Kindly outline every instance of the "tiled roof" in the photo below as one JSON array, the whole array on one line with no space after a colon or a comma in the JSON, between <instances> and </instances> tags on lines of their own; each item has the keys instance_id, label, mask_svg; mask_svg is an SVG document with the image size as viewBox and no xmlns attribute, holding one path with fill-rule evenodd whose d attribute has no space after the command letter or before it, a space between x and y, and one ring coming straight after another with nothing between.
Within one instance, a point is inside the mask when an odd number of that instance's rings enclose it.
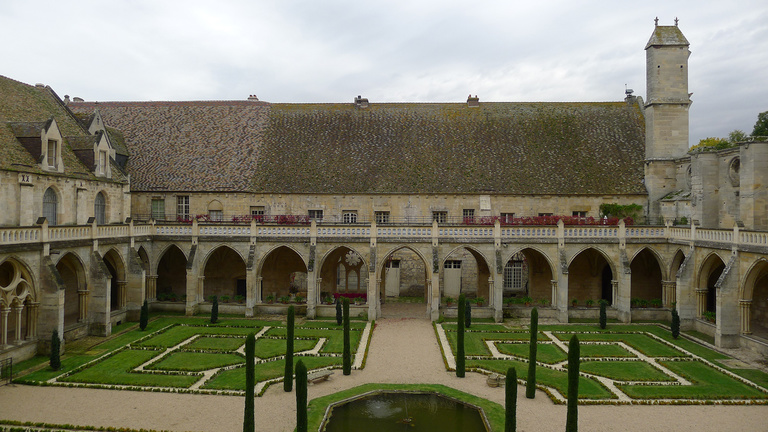
<instances>
[{"instance_id":1,"label":"tiled roof","mask_svg":"<svg viewBox=\"0 0 768 432\"><path fill-rule=\"evenodd\" d=\"M479 108L468 108L466 104L373 104L362 110L351 104L272 104L242 101L218 102L72 103L69 108L85 114L98 107L105 123L121 130L131 154L127 167L134 190L210 191L217 190L287 193L489 193L520 194L644 194L643 177L644 143L644 119L638 104L616 103L481 103Z\"/></svg>"},{"instance_id":2,"label":"tiled roof","mask_svg":"<svg viewBox=\"0 0 768 432\"><path fill-rule=\"evenodd\" d=\"M78 158L71 147L74 142L77 146L83 140L88 140L90 136L78 121L49 87L41 86L31 86L0 75L0 169L7 170L41 173L47 173L38 166L36 158L40 156L38 150L36 156L26 149L20 140L24 140L29 145L34 138L39 142L40 133L50 120L54 117L64 139L62 145L62 158L64 166L64 175L85 178L98 179ZM36 145L41 148L42 143Z\"/></svg>"}]
</instances>

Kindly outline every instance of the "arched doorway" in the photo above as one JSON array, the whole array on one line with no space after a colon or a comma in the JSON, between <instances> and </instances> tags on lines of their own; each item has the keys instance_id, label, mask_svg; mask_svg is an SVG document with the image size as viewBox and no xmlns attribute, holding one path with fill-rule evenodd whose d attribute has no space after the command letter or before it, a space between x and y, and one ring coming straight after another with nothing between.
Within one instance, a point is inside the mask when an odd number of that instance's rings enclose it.
<instances>
[{"instance_id":1,"label":"arched doorway","mask_svg":"<svg viewBox=\"0 0 768 432\"><path fill-rule=\"evenodd\" d=\"M503 272L503 295L504 299L517 299L517 303L523 299L530 298L532 305L547 306L553 302L552 284L553 274L550 263L540 251L528 247L515 253L507 260Z\"/></svg>"},{"instance_id":2,"label":"arched doorway","mask_svg":"<svg viewBox=\"0 0 768 432\"><path fill-rule=\"evenodd\" d=\"M705 259L699 274L697 294L699 297L698 308L698 316L712 322L716 321L717 307L717 291L716 284L722 273L725 268L725 263L719 256L713 253Z\"/></svg>"},{"instance_id":3,"label":"arched doorway","mask_svg":"<svg viewBox=\"0 0 768 432\"><path fill-rule=\"evenodd\" d=\"M613 301L613 269L603 254L594 248L588 248L577 255L571 262L568 268L568 291L569 303L577 305L584 305L591 301L596 304L600 300L605 300L611 305Z\"/></svg>"},{"instance_id":4,"label":"arched doorway","mask_svg":"<svg viewBox=\"0 0 768 432\"><path fill-rule=\"evenodd\" d=\"M84 268L81 262L77 256L70 252L64 255L59 261L55 267L61 276L64 283L64 325L65 329L85 320L85 311L81 311L82 304L80 299L81 291L86 291L87 288Z\"/></svg>"},{"instance_id":5,"label":"arched doorway","mask_svg":"<svg viewBox=\"0 0 768 432\"><path fill-rule=\"evenodd\" d=\"M462 292L468 299L477 299L487 306L491 300L490 279L490 270L485 258L479 252L472 248L463 246L455 249L448 254L443 262L440 276L441 298L457 299Z\"/></svg>"},{"instance_id":6,"label":"arched doorway","mask_svg":"<svg viewBox=\"0 0 768 432\"><path fill-rule=\"evenodd\" d=\"M206 262L204 270L204 300L209 301L212 296L217 296L220 302L227 302L231 300L242 300L237 296L242 295L244 300L245 296L246 264L240 255L228 246L220 246L210 253ZM238 294L238 287L242 287L242 294Z\"/></svg>"},{"instance_id":7,"label":"arched doorway","mask_svg":"<svg viewBox=\"0 0 768 432\"><path fill-rule=\"evenodd\" d=\"M274 249L266 255L261 266L261 299L268 302L296 295L300 295L306 298L307 294L306 282L307 274L307 268L304 260L298 252L287 246L281 246Z\"/></svg>"},{"instance_id":8,"label":"arched doorway","mask_svg":"<svg viewBox=\"0 0 768 432\"><path fill-rule=\"evenodd\" d=\"M745 334L750 334L763 339L768 339L768 261L760 260L750 269L745 280L741 300L749 303L741 308L742 318L741 331Z\"/></svg>"},{"instance_id":9,"label":"arched doorway","mask_svg":"<svg viewBox=\"0 0 768 432\"><path fill-rule=\"evenodd\" d=\"M655 254L645 247L639 253L634 256L630 265L631 273L631 281L630 294L632 307L663 307L662 279L663 279L661 267Z\"/></svg>"},{"instance_id":10,"label":"arched doorway","mask_svg":"<svg viewBox=\"0 0 768 432\"><path fill-rule=\"evenodd\" d=\"M103 260L111 275L110 296L110 308L112 312L124 309L126 305L126 291L125 272L122 258L115 249L110 249L104 256Z\"/></svg>"},{"instance_id":11,"label":"arched doorway","mask_svg":"<svg viewBox=\"0 0 768 432\"><path fill-rule=\"evenodd\" d=\"M186 300L186 265L187 259L183 252L175 245L171 245L163 253L158 263L156 284L158 301L182 301Z\"/></svg>"},{"instance_id":12,"label":"arched doorway","mask_svg":"<svg viewBox=\"0 0 768 432\"><path fill-rule=\"evenodd\" d=\"M401 246L386 254L382 261L381 280L379 291L382 304L388 301L403 300L411 302L428 302L429 294L427 289L429 276L426 263L419 254L408 246Z\"/></svg>"},{"instance_id":13,"label":"arched doorway","mask_svg":"<svg viewBox=\"0 0 768 432\"><path fill-rule=\"evenodd\" d=\"M338 247L329 252L324 259L320 272L321 283L318 292L319 298L315 301L325 301L343 296L348 297L359 302L367 303L368 271L367 265L359 253L348 247Z\"/></svg>"}]
</instances>

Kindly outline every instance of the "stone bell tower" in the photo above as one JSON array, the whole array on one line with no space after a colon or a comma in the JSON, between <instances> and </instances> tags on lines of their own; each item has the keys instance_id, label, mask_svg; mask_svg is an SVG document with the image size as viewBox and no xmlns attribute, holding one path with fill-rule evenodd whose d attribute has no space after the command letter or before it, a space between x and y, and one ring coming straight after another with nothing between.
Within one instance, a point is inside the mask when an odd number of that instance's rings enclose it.
<instances>
[{"instance_id":1,"label":"stone bell tower","mask_svg":"<svg viewBox=\"0 0 768 432\"><path fill-rule=\"evenodd\" d=\"M646 67L647 95L645 107L646 135L645 170L645 182L648 193L648 210L649 222L656 223L660 216L660 199L678 188L676 184L676 168L675 159L686 156L689 148L689 109L692 102L688 90L688 73L689 43L678 27L676 18L674 26L659 26L657 17L653 33L645 48L646 52Z\"/></svg>"}]
</instances>

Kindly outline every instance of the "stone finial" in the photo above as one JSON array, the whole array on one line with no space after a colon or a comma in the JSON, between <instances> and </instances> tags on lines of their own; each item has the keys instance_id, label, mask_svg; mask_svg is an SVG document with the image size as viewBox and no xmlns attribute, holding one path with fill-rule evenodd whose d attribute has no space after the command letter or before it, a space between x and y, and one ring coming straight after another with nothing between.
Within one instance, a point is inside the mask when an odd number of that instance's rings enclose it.
<instances>
[{"instance_id":1,"label":"stone finial","mask_svg":"<svg viewBox=\"0 0 768 432\"><path fill-rule=\"evenodd\" d=\"M655 24L655 26L658 26L659 19L657 16L654 20Z\"/></svg>"},{"instance_id":2,"label":"stone finial","mask_svg":"<svg viewBox=\"0 0 768 432\"><path fill-rule=\"evenodd\" d=\"M675 26L678 26L679 19L676 17L674 21L675 22Z\"/></svg>"}]
</instances>

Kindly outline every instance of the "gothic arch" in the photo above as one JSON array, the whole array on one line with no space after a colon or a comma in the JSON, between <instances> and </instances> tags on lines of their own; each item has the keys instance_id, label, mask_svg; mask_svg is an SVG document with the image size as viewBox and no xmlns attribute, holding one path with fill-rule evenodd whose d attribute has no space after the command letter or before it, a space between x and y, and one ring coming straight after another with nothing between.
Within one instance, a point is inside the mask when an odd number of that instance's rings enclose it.
<instances>
[{"instance_id":1,"label":"gothic arch","mask_svg":"<svg viewBox=\"0 0 768 432\"><path fill-rule=\"evenodd\" d=\"M203 260L202 265L204 279L203 288L203 298L207 300L211 296L221 297L225 296L233 300L236 295L245 296L246 266L246 261L238 251L227 245L221 244L212 248Z\"/></svg>"},{"instance_id":2,"label":"gothic arch","mask_svg":"<svg viewBox=\"0 0 768 432\"><path fill-rule=\"evenodd\" d=\"M381 299L386 300L387 278L388 273L395 271L390 268L389 272L387 266L392 264L392 259L399 251L404 250L409 251L419 258L413 268L410 277L406 274L405 280L413 279L416 282L420 280L418 276L419 270L419 266L423 265L423 278L424 282L423 291L423 296L429 310L429 299L431 295L431 290L434 289L431 285L432 260L426 258L420 250L408 244L399 244L391 248L383 255L376 269L377 285L377 292ZM398 297L401 291L401 280L397 282ZM415 294L413 289L406 288L406 294ZM402 278L400 272L405 270L401 269L396 271L398 277ZM395 279L390 279L390 290L395 289L391 281ZM412 288L420 289L417 285Z\"/></svg>"},{"instance_id":3,"label":"gothic arch","mask_svg":"<svg viewBox=\"0 0 768 432\"><path fill-rule=\"evenodd\" d=\"M115 248L111 248L103 257L103 262L107 267L111 275L110 290L110 306L112 311L120 310L126 307L126 286L125 265L122 256Z\"/></svg>"},{"instance_id":4,"label":"gothic arch","mask_svg":"<svg viewBox=\"0 0 768 432\"><path fill-rule=\"evenodd\" d=\"M62 278L64 285L64 326L67 327L78 323L85 319L83 307L80 300L81 291L86 291L88 286L86 267L78 255L73 252L68 252L61 257L56 265L57 270Z\"/></svg>"},{"instance_id":5,"label":"gothic arch","mask_svg":"<svg viewBox=\"0 0 768 432\"><path fill-rule=\"evenodd\" d=\"M717 252L711 252L702 262L696 280L696 290L706 291L705 296L705 302L699 305L698 316L702 316L706 312L717 312L716 303L717 291L715 285L718 279L721 275L725 267L725 261Z\"/></svg>"},{"instance_id":6,"label":"gothic arch","mask_svg":"<svg viewBox=\"0 0 768 432\"><path fill-rule=\"evenodd\" d=\"M156 295L158 300L163 301L175 301L185 298L186 294L186 266L188 258L180 247L175 244L170 244L159 254L157 263L154 268L157 276L156 285Z\"/></svg>"},{"instance_id":7,"label":"gothic arch","mask_svg":"<svg viewBox=\"0 0 768 432\"><path fill-rule=\"evenodd\" d=\"M176 248L181 253L184 258L185 264L188 259L188 253L184 251L184 249L179 245L175 243L172 243L167 245L156 255L153 257L157 260L154 263L150 262L151 268L155 270L155 274L158 274L157 271L160 262L167 252L172 248Z\"/></svg>"},{"instance_id":8,"label":"gothic arch","mask_svg":"<svg viewBox=\"0 0 768 432\"><path fill-rule=\"evenodd\" d=\"M258 266L257 273L261 281L261 288L257 287L261 292L261 299L264 300L271 296L275 299L299 293L293 292L295 287L292 284L292 278L297 273L303 273L305 278L308 273L307 264L304 257L294 247L287 245L274 246L269 252L264 254ZM302 292L302 294L305 298L308 293Z\"/></svg>"},{"instance_id":9,"label":"gothic arch","mask_svg":"<svg viewBox=\"0 0 768 432\"><path fill-rule=\"evenodd\" d=\"M741 326L741 331L745 334L751 334L763 338L768 338L768 260L762 256L752 264L747 272L742 285L740 298L744 303L740 304Z\"/></svg>"},{"instance_id":10,"label":"gothic arch","mask_svg":"<svg viewBox=\"0 0 768 432\"><path fill-rule=\"evenodd\" d=\"M320 284L317 291L319 297L315 300L319 301L326 296L333 296L344 292L356 295L367 293L369 267L363 255L356 249L347 245L332 247L322 256L318 265ZM354 263L357 258L358 262Z\"/></svg>"},{"instance_id":11,"label":"gothic arch","mask_svg":"<svg viewBox=\"0 0 768 432\"><path fill-rule=\"evenodd\" d=\"M572 256L568 264L568 291L569 303L575 300L579 303L583 304L587 301L605 300L612 304L614 300L614 283L617 273L614 265L605 253L600 248L592 247L585 247Z\"/></svg>"},{"instance_id":12,"label":"gothic arch","mask_svg":"<svg viewBox=\"0 0 768 432\"><path fill-rule=\"evenodd\" d=\"M492 296L492 283L489 283L489 278L493 277L494 273L487 257L474 246L464 244L455 247L448 252L441 261L439 270L441 295L456 299L462 292L472 298L484 298L487 303ZM474 263L456 258L464 258L460 255L462 250L467 252L473 257ZM465 287L464 281L468 282Z\"/></svg>"},{"instance_id":13,"label":"gothic arch","mask_svg":"<svg viewBox=\"0 0 768 432\"><path fill-rule=\"evenodd\" d=\"M528 286L525 289L526 296L530 297L535 302L548 302L553 303L557 300L553 298L552 285L552 280L555 279L555 268L547 254L538 248L526 246L518 249L511 253L504 262L504 277L507 278L508 265L516 255L521 254L524 256L526 263L524 276L527 281L522 282Z\"/></svg>"},{"instance_id":14,"label":"gothic arch","mask_svg":"<svg viewBox=\"0 0 768 432\"><path fill-rule=\"evenodd\" d=\"M94 216L97 224L102 225L110 222L108 209L109 207L108 196L103 190L97 192L94 197Z\"/></svg>"},{"instance_id":15,"label":"gothic arch","mask_svg":"<svg viewBox=\"0 0 768 432\"><path fill-rule=\"evenodd\" d=\"M643 247L636 252L630 261L630 267L631 271L630 280L630 297L645 302L650 302L652 305L654 300L658 300L662 306L664 302L663 295L663 287L662 283L665 279L664 274L666 266L662 265L660 256L651 247Z\"/></svg>"},{"instance_id":16,"label":"gothic arch","mask_svg":"<svg viewBox=\"0 0 768 432\"><path fill-rule=\"evenodd\" d=\"M20 300L22 303L28 299L36 302L37 296L33 274L22 260L14 257L10 257L0 262L0 302L7 307Z\"/></svg>"}]
</instances>

